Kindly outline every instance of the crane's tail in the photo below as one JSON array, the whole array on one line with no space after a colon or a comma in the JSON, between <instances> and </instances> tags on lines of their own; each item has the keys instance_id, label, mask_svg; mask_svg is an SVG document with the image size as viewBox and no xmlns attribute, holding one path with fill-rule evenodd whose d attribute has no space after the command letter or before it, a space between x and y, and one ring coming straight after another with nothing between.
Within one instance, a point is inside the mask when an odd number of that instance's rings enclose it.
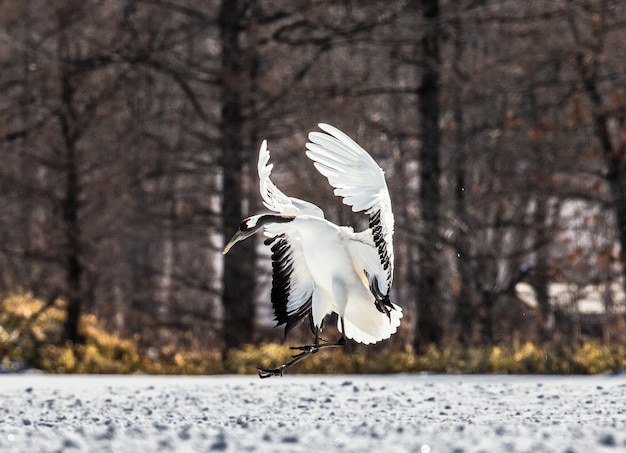
<instances>
[{"instance_id":1,"label":"crane's tail","mask_svg":"<svg viewBox=\"0 0 626 453\"><path fill-rule=\"evenodd\" d=\"M399 326L403 315L401 307L392 303L388 314L382 313L377 309L374 303L364 306L363 304L355 305L348 304L343 318L345 327L345 336L357 342L365 344L372 344L387 339L396 332ZM338 322L337 327L341 333L341 322Z\"/></svg>"}]
</instances>

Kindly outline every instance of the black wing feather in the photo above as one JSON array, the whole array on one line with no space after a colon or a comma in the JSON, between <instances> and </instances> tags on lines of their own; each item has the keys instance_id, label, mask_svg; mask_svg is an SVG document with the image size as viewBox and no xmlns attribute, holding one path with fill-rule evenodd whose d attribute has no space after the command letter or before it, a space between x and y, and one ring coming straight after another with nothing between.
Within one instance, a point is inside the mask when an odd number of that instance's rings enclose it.
<instances>
[{"instance_id":1,"label":"black wing feather","mask_svg":"<svg viewBox=\"0 0 626 453\"><path fill-rule=\"evenodd\" d=\"M292 249L286 236L284 234L266 239L265 244L271 245L273 274L272 279L272 283L271 298L275 316L276 326L285 325L285 336L308 315L310 315L312 302L310 298L294 312L289 313L287 309L291 292L291 280L293 272L293 262Z\"/></svg>"},{"instance_id":2,"label":"black wing feather","mask_svg":"<svg viewBox=\"0 0 626 453\"><path fill-rule=\"evenodd\" d=\"M373 239L378 253L379 259L387 275L388 288L391 287L393 276L393 264L392 259L388 250L384 235L383 228L380 217L382 212L379 210L370 215L369 226L372 232ZM390 318L390 311L395 309L389 298L389 293L385 294L380 291L376 278L370 280L370 290L375 298L375 304L378 311L385 314Z\"/></svg>"}]
</instances>

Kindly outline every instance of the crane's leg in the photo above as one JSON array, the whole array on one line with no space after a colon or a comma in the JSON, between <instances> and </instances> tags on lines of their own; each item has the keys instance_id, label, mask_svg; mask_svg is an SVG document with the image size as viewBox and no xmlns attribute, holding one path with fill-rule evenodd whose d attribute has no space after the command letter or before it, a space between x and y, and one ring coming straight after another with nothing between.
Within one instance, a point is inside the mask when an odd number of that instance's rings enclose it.
<instances>
[{"instance_id":1,"label":"crane's leg","mask_svg":"<svg viewBox=\"0 0 626 453\"><path fill-rule=\"evenodd\" d=\"M276 368L270 369L266 369L257 367L259 376L261 378L267 378L273 376L283 376L285 370L293 365L310 356L317 353L321 349L332 347L344 347L347 342L344 332L343 323L343 319L341 319L342 325L342 336L337 342L320 344L319 329L320 328L316 327L314 344L299 346L294 346L289 349L300 350L301 352L293 356L291 360L284 364Z\"/></svg>"}]
</instances>

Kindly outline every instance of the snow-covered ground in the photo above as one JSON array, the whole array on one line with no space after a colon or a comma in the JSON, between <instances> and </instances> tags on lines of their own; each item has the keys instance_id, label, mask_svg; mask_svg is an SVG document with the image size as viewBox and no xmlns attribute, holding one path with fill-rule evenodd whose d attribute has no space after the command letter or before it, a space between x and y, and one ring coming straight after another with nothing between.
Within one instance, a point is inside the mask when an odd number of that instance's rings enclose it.
<instances>
[{"instance_id":1,"label":"snow-covered ground","mask_svg":"<svg viewBox=\"0 0 626 453\"><path fill-rule=\"evenodd\" d=\"M254 376L185 377L55 376L22 374L0 376L0 452L108 451L113 452L175 451L276 452L509 452L575 452L626 451L626 379L624 375L587 377L423 375L361 376L287 376L262 380Z\"/></svg>"}]
</instances>

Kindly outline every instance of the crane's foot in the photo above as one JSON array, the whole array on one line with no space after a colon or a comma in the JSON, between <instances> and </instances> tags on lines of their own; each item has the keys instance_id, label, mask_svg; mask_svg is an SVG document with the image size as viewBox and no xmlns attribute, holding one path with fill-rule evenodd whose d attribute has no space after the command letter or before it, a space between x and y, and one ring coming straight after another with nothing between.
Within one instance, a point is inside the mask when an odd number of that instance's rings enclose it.
<instances>
[{"instance_id":1,"label":"crane's foot","mask_svg":"<svg viewBox=\"0 0 626 453\"><path fill-rule=\"evenodd\" d=\"M299 350L306 354L313 354L318 352L320 348L320 345L316 344L308 344L310 345L296 346L291 346L290 349L293 350ZM299 354L294 356L292 357L295 357L301 355Z\"/></svg>"},{"instance_id":2,"label":"crane's foot","mask_svg":"<svg viewBox=\"0 0 626 453\"><path fill-rule=\"evenodd\" d=\"M262 379L268 378L274 376L283 376L284 371L287 367L286 365L282 365L280 366L272 369L268 369L257 367L259 377Z\"/></svg>"},{"instance_id":3,"label":"crane's foot","mask_svg":"<svg viewBox=\"0 0 626 453\"><path fill-rule=\"evenodd\" d=\"M266 378L274 376L283 376L286 369L300 361L310 355L318 352L319 347L315 345L308 345L300 347L293 347L290 349L298 349L304 352L294 355L290 361L278 367L274 368L268 369L257 367L259 376L261 379Z\"/></svg>"},{"instance_id":4,"label":"crane's foot","mask_svg":"<svg viewBox=\"0 0 626 453\"><path fill-rule=\"evenodd\" d=\"M342 338L335 343L329 343L321 344L317 343L300 346L293 346L289 349L303 351L294 355L290 361L278 367L269 369L257 367L259 377L263 379L275 376L283 376L286 369L299 362L305 358L317 353L321 349L331 347L341 347L345 346L347 342L346 338L343 335Z\"/></svg>"},{"instance_id":5,"label":"crane's foot","mask_svg":"<svg viewBox=\"0 0 626 453\"><path fill-rule=\"evenodd\" d=\"M347 340L345 336L342 336L339 340L333 343L329 343L325 340L320 338L319 340L325 342L322 344L316 343L307 345L299 346L291 346L290 349L294 350L298 350L302 351L307 354L313 354L317 353L320 349L332 347L343 347L347 345Z\"/></svg>"}]
</instances>

